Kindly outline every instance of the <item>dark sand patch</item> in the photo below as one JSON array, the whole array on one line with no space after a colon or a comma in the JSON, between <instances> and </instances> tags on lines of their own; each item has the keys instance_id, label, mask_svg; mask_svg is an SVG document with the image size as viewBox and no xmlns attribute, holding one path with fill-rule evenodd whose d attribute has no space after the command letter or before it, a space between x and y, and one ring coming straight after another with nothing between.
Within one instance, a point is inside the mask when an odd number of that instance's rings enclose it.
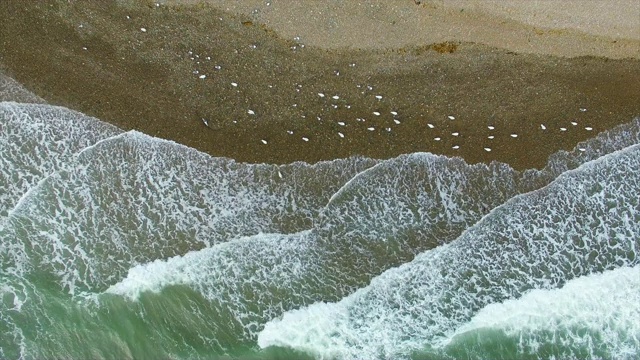
<instances>
[{"instance_id":1,"label":"dark sand patch","mask_svg":"<svg viewBox=\"0 0 640 360\"><path fill-rule=\"evenodd\" d=\"M29 2L10 0L0 3L0 60L9 75L49 102L73 108L126 129L136 129L154 136L170 139L215 155L250 162L288 163L297 160L313 162L358 154L382 159L419 151L461 156L470 162L500 160L517 168L542 167L549 154L561 149L568 149L602 131L640 115L640 59L613 60L593 57L568 58L517 53L469 43L426 44L422 46L390 50L323 50L282 38L252 19L226 13L207 5L173 7L142 5L138 2L84 2L80 5L65 1ZM390 111L397 111L398 125ZM206 127L200 119L207 118L210 127Z\"/></svg>"}]
</instances>

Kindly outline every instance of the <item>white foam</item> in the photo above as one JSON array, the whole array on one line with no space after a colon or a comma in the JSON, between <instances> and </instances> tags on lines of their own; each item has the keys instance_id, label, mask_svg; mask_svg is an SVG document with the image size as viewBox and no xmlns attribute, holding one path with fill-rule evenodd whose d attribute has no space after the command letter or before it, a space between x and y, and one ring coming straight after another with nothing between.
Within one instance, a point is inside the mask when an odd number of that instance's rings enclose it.
<instances>
[{"instance_id":1,"label":"white foam","mask_svg":"<svg viewBox=\"0 0 640 360\"><path fill-rule=\"evenodd\" d=\"M583 353L588 352L591 358L630 358L640 352L640 306L640 266L624 267L613 270L582 276L567 282L561 289L543 290L533 290L524 294L521 298L488 305L478 312L469 322L458 329L451 338L447 339L446 345L453 345L466 334L486 329L503 332L506 336L518 343L520 355L534 355L538 353L540 344L567 349L578 349ZM577 354L564 353L566 359Z\"/></svg>"},{"instance_id":2,"label":"white foam","mask_svg":"<svg viewBox=\"0 0 640 360\"><path fill-rule=\"evenodd\" d=\"M24 197L6 228L0 229L0 239L15 239L22 235L38 258L30 259L53 273L70 290L76 287L110 291L134 298L145 291L160 291L168 286L189 286L213 301L215 308L236 314L251 336L268 320L313 298L342 297L391 266L410 260L416 253L450 241L492 209L524 188L519 174L503 164L469 166L460 159L421 154L403 156L380 163L369 159L347 159L310 165L299 163L281 166L239 164L227 159L216 159L174 143L131 132L86 148L69 167L42 181ZM319 334L339 322L343 334L349 334L352 319L345 308L327 304L309 308L316 311L315 332ZM336 337L324 345L335 343L334 351L324 353L333 356L359 342L348 337ZM391 357L403 343L391 338L377 340ZM394 285L412 282L410 275L387 286L390 296L400 294ZM593 156L597 148L593 145L579 157L572 158L572 165ZM312 228L303 234L243 236L264 232L294 232ZM435 257L454 252L449 245L430 252ZM233 296L220 300L220 289L228 289ZM302 290L295 287L309 283L309 277L317 283ZM365 320L362 335L366 338L369 323ZM541 180L548 179L555 173L555 167ZM371 286L379 286L382 280L374 280ZM408 347L423 345L421 340ZM402 315L403 304L395 315ZM219 330L227 334L222 322ZM302 320L309 315L301 311Z\"/></svg>"},{"instance_id":3,"label":"white foam","mask_svg":"<svg viewBox=\"0 0 640 360\"><path fill-rule=\"evenodd\" d=\"M286 313L283 317L268 323L258 337L260 347L285 346L305 351L317 357L333 357L337 352L343 359L376 358L402 358L414 351L439 344L474 315L474 310L496 302L519 297L530 289L555 289L574 278L598 271L639 263L637 238L640 234L640 209L636 195L640 188L640 174L632 169L640 167L640 144L603 157L564 174L547 187L529 194L517 196L492 211L477 224L471 227L456 241L421 254L412 262L390 270L373 280L370 285L334 304L319 304ZM318 317L323 312L325 328L319 329L312 324Z\"/></svg>"},{"instance_id":4,"label":"white foam","mask_svg":"<svg viewBox=\"0 0 640 360\"><path fill-rule=\"evenodd\" d=\"M522 177L521 187L523 192L535 189L549 182L559 175L569 170L574 169L584 163L629 146L640 143L640 118L637 117L628 123L617 126L607 131L600 133L595 137L579 143L570 151L561 150L555 153L550 156L545 167L541 170L532 169L525 171Z\"/></svg>"},{"instance_id":5,"label":"white foam","mask_svg":"<svg viewBox=\"0 0 640 360\"><path fill-rule=\"evenodd\" d=\"M385 161L358 174L333 195L312 230L295 235L261 235L235 240L165 261L154 261L131 268L125 278L116 285L110 287L108 292L125 296L135 301L143 292L158 292L170 286L188 286L202 294L213 307L225 313L230 312L245 331L237 336L246 339L254 340L264 323L286 311L321 297L341 298L367 282L374 276L388 268L412 258L416 252L436 246L435 238L444 239L462 231L467 223L473 223L494 203L500 203L513 194L493 187L497 184L514 184L508 180L516 172L503 165L467 165L461 160L427 154L414 154ZM486 198L487 207L478 207L472 199L486 191L495 194ZM260 296L241 297L240 286ZM477 184L485 182L482 188L464 187L467 181ZM413 194L419 189L425 191L416 198ZM220 329L228 335L229 329ZM387 249L394 249L393 256ZM490 177L496 182L487 181Z\"/></svg>"},{"instance_id":6,"label":"white foam","mask_svg":"<svg viewBox=\"0 0 640 360\"><path fill-rule=\"evenodd\" d=\"M297 280L289 274L295 271L291 262L285 261L295 259L304 260L296 255L305 255L307 232L289 235L277 234L261 234L236 239L197 251L193 251L166 259L157 259L145 264L137 265L131 268L123 280L109 287L105 292L125 296L135 302L143 292L159 292L168 286L184 285L191 286L199 290L212 302L218 300L217 306L225 306L226 300L220 301L225 297L237 294L238 290L229 289L243 286L243 279L256 282L255 287L272 287L276 285L283 286L287 280ZM247 300L237 295L233 300L241 303ZM245 314L237 313L238 319ZM252 304L254 308L262 304ZM301 262L295 266L302 267Z\"/></svg>"},{"instance_id":7,"label":"white foam","mask_svg":"<svg viewBox=\"0 0 640 360\"><path fill-rule=\"evenodd\" d=\"M24 88L24 86L13 79L0 73L0 102L10 101L10 102L33 103L46 104L46 101Z\"/></svg>"},{"instance_id":8,"label":"white foam","mask_svg":"<svg viewBox=\"0 0 640 360\"><path fill-rule=\"evenodd\" d=\"M356 158L308 165L301 163L280 166L240 164L228 159L215 158L169 141L156 139L134 131L102 141L80 152L72 166L49 177L26 196L0 233L1 237L19 239L35 249L30 256L43 257L33 261L42 262L60 277L61 285L72 292L79 287L83 289L103 289L119 280L135 264L174 256L235 238L262 232L294 232L311 226L311 221L333 193L356 173L376 162L368 159Z\"/></svg>"},{"instance_id":9,"label":"white foam","mask_svg":"<svg viewBox=\"0 0 640 360\"><path fill-rule=\"evenodd\" d=\"M116 135L122 131L98 120L64 108L49 105L27 104L4 102L0 104L0 158L0 206L0 221L6 216L23 194L52 172L64 168L66 163L70 162L74 154L84 148L98 141Z\"/></svg>"},{"instance_id":10,"label":"white foam","mask_svg":"<svg viewBox=\"0 0 640 360\"><path fill-rule=\"evenodd\" d=\"M309 231L291 235L271 234L262 234L234 240L205 249L165 260L158 260L131 268L125 279L107 289L107 293L124 296L135 302L144 293L159 292L171 286L186 286L200 293L207 300L210 323L207 336L215 339L232 338L231 344L255 340L264 323L301 304L309 303L324 293L333 291L335 284L326 281L322 267L324 254L315 245L314 235ZM226 350L225 342L221 339L220 350Z\"/></svg>"}]
</instances>

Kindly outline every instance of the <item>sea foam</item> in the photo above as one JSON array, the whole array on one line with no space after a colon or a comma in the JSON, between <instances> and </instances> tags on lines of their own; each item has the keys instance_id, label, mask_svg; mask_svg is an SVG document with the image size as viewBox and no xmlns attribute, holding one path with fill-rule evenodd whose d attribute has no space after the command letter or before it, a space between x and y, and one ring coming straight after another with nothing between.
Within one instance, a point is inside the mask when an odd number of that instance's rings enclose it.
<instances>
[{"instance_id":1,"label":"sea foam","mask_svg":"<svg viewBox=\"0 0 640 360\"><path fill-rule=\"evenodd\" d=\"M636 265L583 276L569 281L561 288L548 290L538 289L527 292L520 299L510 299L500 303L491 304L483 308L467 323L458 328L444 346L444 352L453 352L455 357L496 358L491 347L497 337L504 348L510 346L517 349L519 355L526 356L552 352L561 358L603 358L630 359L637 355L640 348L640 310L640 266Z\"/></svg>"},{"instance_id":2,"label":"sea foam","mask_svg":"<svg viewBox=\"0 0 640 360\"><path fill-rule=\"evenodd\" d=\"M77 112L65 108L47 105L1 102L0 107L0 221L5 218L24 193L54 171L61 169L68 163L77 152L103 139L116 135L122 131L115 127Z\"/></svg>"},{"instance_id":3,"label":"sea foam","mask_svg":"<svg viewBox=\"0 0 640 360\"><path fill-rule=\"evenodd\" d=\"M133 132L120 134L118 129L66 109L47 106L4 103L0 107L7 142L0 143L10 151L4 161L15 161L7 171L22 180L4 185L14 195L4 210L10 215L5 226L0 226L0 238L10 240L2 250L2 276L13 276L1 292L15 303L5 313L22 312L39 313L28 282L17 284L32 273L51 275L61 288L70 293L106 291L104 299L115 294L135 301L127 306L144 306L139 300L143 295L161 302L165 290L185 286L203 296L213 315L187 304L193 316L188 319L210 330L207 340L221 354L239 340L253 345L267 322L286 312L285 321L305 323L309 337L329 330L334 335L295 342L297 348L329 357L348 357L359 351L372 357L403 356L428 346L436 349L485 304L538 288L549 289L585 272L586 266L565 277L551 278L541 284L524 282L520 289L495 287L497 275L516 254L510 239L528 231L535 222L535 211L562 223L564 215L551 205L491 210L519 193L539 189L561 173L608 153L638 142L639 118L578 145L574 151L555 154L544 169L520 173L501 163L468 165L462 159L418 153L383 161L363 158L336 160L316 164L250 165L213 157L174 143ZM443 257L440 268L430 267L435 286L441 286L437 274L482 266L478 256L495 257L499 265L466 287L453 280L448 289L461 288L480 294L477 302L449 293L442 298L474 305L465 311L445 301L434 307L442 322L439 330L432 327L421 328L407 320L407 312L420 319L422 290L410 290L424 267L405 274L416 262ZM485 231L490 218L499 224L494 232L506 249L456 245L469 240L448 244L481 218L481 225L466 232ZM149 330L168 325L149 322L133 312L127 316ZM371 339L366 331L388 323L391 330ZM551 239L560 235L546 225L534 234ZM513 212L528 220L521 223L500 222ZM277 320L260 335L260 345L267 345L272 328ZM386 270L412 260L419 253L434 248L410 263L370 280ZM19 326L12 328L18 345L24 337ZM337 304L332 304L371 282L370 286ZM617 252L618 242L598 253ZM529 267L500 281L527 274ZM479 286L487 279L494 281L484 290ZM178 317L174 328L179 329L185 317ZM370 292L369 300L352 300ZM638 219L620 218L634 226ZM388 309L386 315L374 321L373 317ZM336 321L346 325L334 333ZM569 266L560 264L548 274ZM398 300L389 307L388 297ZM455 254L470 258L461 262ZM305 310L294 310L318 302ZM351 325L363 331L354 333Z\"/></svg>"},{"instance_id":4,"label":"sea foam","mask_svg":"<svg viewBox=\"0 0 640 360\"><path fill-rule=\"evenodd\" d=\"M310 165L299 163L281 166L241 164L229 159L215 158L169 141L157 139L135 132L128 132L99 142L81 151L65 169L52 174L29 191L12 214L0 235L4 238L20 240L29 251L13 257L23 258L27 256L40 269L48 269L61 279L61 286L73 293L78 285L85 291L97 289L103 290L123 277L130 267L158 259L169 258L239 237L265 232L297 232L310 226L318 211L335 191L354 175L376 162L365 158L354 158Z\"/></svg>"},{"instance_id":5,"label":"sea foam","mask_svg":"<svg viewBox=\"0 0 640 360\"><path fill-rule=\"evenodd\" d=\"M634 266L639 260L640 209L636 195L640 184L640 175L635 171L640 165L640 145L636 145L583 165L577 169L567 172L543 189L515 197L492 211L477 224L471 227L456 241L421 254L413 261L388 271L373 280L370 285L334 304L319 303L303 309L291 311L267 324L258 337L260 347L281 346L294 348L322 358L405 358L415 352L438 346L485 306L521 296L529 290L557 288L574 278L623 266ZM319 328L317 320L320 315L323 319Z\"/></svg>"}]
</instances>

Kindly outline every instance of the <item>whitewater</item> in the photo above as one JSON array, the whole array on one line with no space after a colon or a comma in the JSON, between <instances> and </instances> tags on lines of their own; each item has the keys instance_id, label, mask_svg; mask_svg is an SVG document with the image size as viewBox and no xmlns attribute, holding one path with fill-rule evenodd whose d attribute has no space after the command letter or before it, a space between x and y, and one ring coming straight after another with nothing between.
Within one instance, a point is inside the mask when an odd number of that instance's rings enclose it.
<instances>
[{"instance_id":1,"label":"whitewater","mask_svg":"<svg viewBox=\"0 0 640 360\"><path fill-rule=\"evenodd\" d=\"M2 95L0 107L0 358L193 359L245 358L268 359L454 359L571 358L634 359L640 354L640 172L640 119L633 120L550 157L546 168L517 171L503 163L468 164L462 159L421 152L384 160L355 157L310 164L300 162L284 165L248 164L211 156L179 144L133 131L125 131L72 110L50 105L16 90Z\"/></svg>"}]
</instances>

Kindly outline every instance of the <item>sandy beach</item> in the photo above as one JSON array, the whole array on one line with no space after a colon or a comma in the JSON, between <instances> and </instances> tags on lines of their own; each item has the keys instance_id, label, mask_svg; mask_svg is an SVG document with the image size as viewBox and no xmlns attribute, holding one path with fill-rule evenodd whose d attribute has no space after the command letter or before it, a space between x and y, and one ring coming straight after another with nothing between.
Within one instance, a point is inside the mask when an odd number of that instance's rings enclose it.
<instances>
[{"instance_id":1,"label":"sandy beach","mask_svg":"<svg viewBox=\"0 0 640 360\"><path fill-rule=\"evenodd\" d=\"M285 163L300 160L311 162L354 155L384 158L420 151L461 156L470 162L499 160L518 168L542 167L551 152L573 148L577 143L640 114L640 4L636 1L378 1L203 1L50 1L29 2L9 0L0 3L0 62L2 71L48 103L70 107L122 127L179 142L217 156L224 156L247 162Z\"/></svg>"},{"instance_id":2,"label":"sandy beach","mask_svg":"<svg viewBox=\"0 0 640 360\"><path fill-rule=\"evenodd\" d=\"M436 0L426 1L404 0L379 0L357 1L326 0L322 1L204 0L209 4L223 10L250 17L259 23L267 25L285 39L301 38L309 45L330 49L342 48L359 49L388 49L419 46L447 41L472 42L523 53L546 54L560 56L598 56L614 58L639 57L638 42L640 38L640 4L634 1L622 0L603 1L599 0L539 1L513 0ZM157 2L161 4L202 4L203 0L166 0Z\"/></svg>"}]
</instances>

